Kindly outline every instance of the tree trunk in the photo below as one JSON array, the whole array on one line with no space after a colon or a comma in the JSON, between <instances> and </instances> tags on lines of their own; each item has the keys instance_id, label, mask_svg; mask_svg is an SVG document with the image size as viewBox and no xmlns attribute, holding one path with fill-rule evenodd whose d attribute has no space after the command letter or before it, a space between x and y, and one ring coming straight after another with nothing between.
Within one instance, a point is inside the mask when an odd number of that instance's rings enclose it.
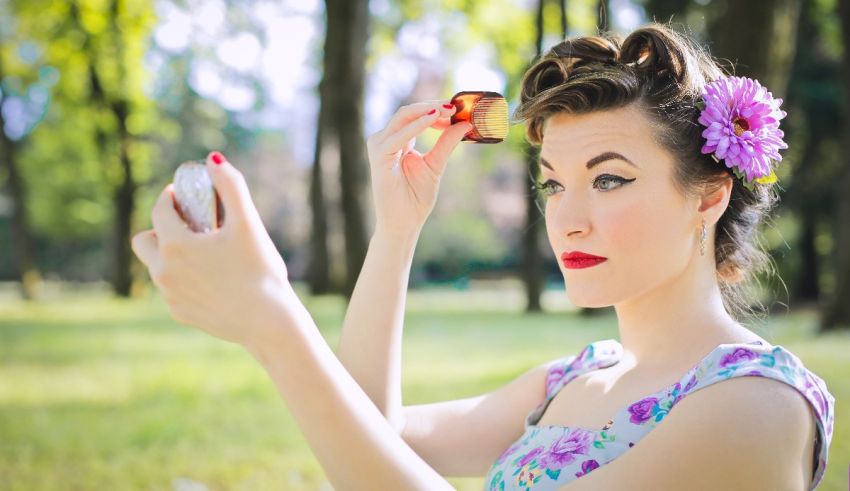
<instances>
[{"instance_id":1,"label":"tree trunk","mask_svg":"<svg viewBox=\"0 0 850 491\"><path fill-rule=\"evenodd\" d=\"M797 204L796 209L800 216L801 224L798 251L799 249L800 268L792 292L795 301L816 303L819 299L820 294L819 281L819 263L815 242L818 212L817 207L810 204L814 198L811 193L821 192L815 189L818 185L812 179L810 170L818 164L818 152L820 141L819 135L809 134L795 174L794 187L794 195L800 197L792 203ZM798 107L802 110L803 106L792 106Z\"/></svg>"},{"instance_id":2,"label":"tree trunk","mask_svg":"<svg viewBox=\"0 0 850 491\"><path fill-rule=\"evenodd\" d=\"M328 113L331 106L330 93L327 76L324 75L319 87L320 105L317 125L316 142L313 166L311 170L311 180L309 197L312 214L311 245L311 251L309 273L309 281L311 293L316 295L329 293L331 289L330 278L330 256L328 242L328 220L323 185L323 174L321 161L324 142L332 132L329 123ZM325 74L327 73L327 62L329 58L325 56Z\"/></svg>"},{"instance_id":3,"label":"tree trunk","mask_svg":"<svg viewBox=\"0 0 850 491\"><path fill-rule=\"evenodd\" d=\"M114 208L115 212L113 228L114 241L113 246L113 268L112 284L114 292L119 296L124 297L130 296L133 279L131 270L132 252L130 244L131 236L131 222L135 207L135 196L137 188L133 172L131 159L128 153L131 140L127 127L128 109L126 100L113 102L112 107L118 126L118 137L119 160L122 170L122 181L114 191Z\"/></svg>"},{"instance_id":4,"label":"tree trunk","mask_svg":"<svg viewBox=\"0 0 850 491\"><path fill-rule=\"evenodd\" d=\"M802 0L752 0L744 2L737 0L714 0L718 8L712 8L713 18L710 22L709 32L712 42L712 55L729 59L737 65L736 75L756 78L776 96L781 98L786 92L790 70L796 48L797 25L802 5Z\"/></svg>"},{"instance_id":5,"label":"tree trunk","mask_svg":"<svg viewBox=\"0 0 850 491\"><path fill-rule=\"evenodd\" d=\"M645 3L646 12L649 19L657 22L664 23L672 22L675 23L684 23L688 7L690 0L647 0Z\"/></svg>"},{"instance_id":6,"label":"tree trunk","mask_svg":"<svg viewBox=\"0 0 850 491\"><path fill-rule=\"evenodd\" d=\"M819 216L823 215L825 208L833 208L824 202L829 195L823 192L824 178L817 171L822 159L820 153L821 143L827 140L837 139L836 130L829 134L822 126L833 126L838 115L824 115L812 101L812 97L805 88L816 78L824 75L814 68L820 63L817 53L819 41L819 29L811 15L812 6L802 6L798 23L795 54L790 77L793 91L790 87L784 103L786 110L808 123L799 127L793 125L785 128L785 141L804 142L798 165L794 170L794 179L784 195L783 206L800 218L800 230L798 238L798 251L799 267L791 289L791 301L798 305L805 304L818 305L820 301L820 259L815 243ZM777 259L784 262L784 255ZM810 122L820 122L819 126Z\"/></svg>"},{"instance_id":7,"label":"tree trunk","mask_svg":"<svg viewBox=\"0 0 850 491\"><path fill-rule=\"evenodd\" d=\"M835 290L832 297L824 309L820 324L820 330L824 331L850 328L850 227L847 222L850 215L850 180L850 122L850 0L839 0L838 5L844 47L842 69L844 89L843 108L843 137L840 142L844 150L840 153L844 159L840 176L834 189L836 205L833 228L835 241L834 252Z\"/></svg>"},{"instance_id":8,"label":"tree trunk","mask_svg":"<svg viewBox=\"0 0 850 491\"><path fill-rule=\"evenodd\" d=\"M364 112L363 105L365 78L366 46L369 32L369 17L368 0L327 0L327 25L329 42L333 32L339 33L336 42L329 45L325 55L331 56L335 65L334 69L338 76L332 77L335 103L331 113L339 141L340 157L341 206L343 215L346 258L346 275L345 296L350 298L365 259L368 243L365 219L364 204L368 198L368 161L364 136Z\"/></svg>"},{"instance_id":9,"label":"tree trunk","mask_svg":"<svg viewBox=\"0 0 850 491\"><path fill-rule=\"evenodd\" d=\"M528 192L526 200L526 221L522 238L522 278L526 293L526 312L542 312L541 297L544 284L543 263L540 251L539 240L545 223L538 208L538 198L535 192ZM539 60L543 51L543 5L545 0L538 0L535 27L535 45L536 55L532 64ZM539 177L539 165L537 159L537 150L525 141L526 166L529 174L535 183ZM562 30L566 32L565 20L566 2L562 0L561 4L562 10ZM523 186L527 189L531 186Z\"/></svg>"},{"instance_id":10,"label":"tree trunk","mask_svg":"<svg viewBox=\"0 0 850 491\"><path fill-rule=\"evenodd\" d=\"M96 147L103 165L107 168L111 163L109 146L110 136L114 136L117 146L117 163L121 169L121 181L113 189L112 259L109 277L114 293L121 297L127 297L131 294L133 279L131 266L133 258L130 244L132 217L135 207L135 194L138 186L135 180L129 151L132 141L127 125L130 109L130 102L120 95L110 98L96 68L100 56L93 44L91 37L87 35L81 48L88 51L88 75L90 87L90 98L94 107L101 109L108 109L116 120L116 135L107 134L100 124L96 125L95 136ZM120 0L112 0L109 11L108 25L112 27L112 41L116 47L115 61L119 70L118 82L121 87L125 82L123 64L123 43L118 26ZM84 33L81 16L77 2L70 2L70 15ZM124 91L115 91L122 95Z\"/></svg>"},{"instance_id":11,"label":"tree trunk","mask_svg":"<svg viewBox=\"0 0 850 491\"><path fill-rule=\"evenodd\" d=\"M118 90L110 105L117 124L117 139L118 161L121 167L121 182L114 191L114 211L113 274L112 281L114 293L122 297L127 297L131 294L132 278L131 262L133 255L130 247L132 218L135 207L135 196L137 188L133 172L132 163L129 152L132 141L127 126L131 103L122 95L127 91ZM122 0L112 0L110 26L116 49L119 78L118 83L121 89L128 83L123 63L124 59L124 46L119 21Z\"/></svg>"},{"instance_id":12,"label":"tree trunk","mask_svg":"<svg viewBox=\"0 0 850 491\"><path fill-rule=\"evenodd\" d=\"M0 95L0 167L5 167L8 177L8 184L12 202L11 229L13 262L16 268L22 297L27 300L35 300L41 281L41 277L34 260L32 246L33 242L25 210L26 196L25 184L21 176L17 156L17 144L4 133L5 123L2 112L3 99ZM4 70L2 56L2 45L0 45L0 80L4 79Z\"/></svg>"},{"instance_id":13,"label":"tree trunk","mask_svg":"<svg viewBox=\"0 0 850 491\"><path fill-rule=\"evenodd\" d=\"M804 210L801 216L801 231L799 240L800 270L794 290L794 294L796 302L817 302L820 296L820 292L818 280L819 272L817 251L815 246L816 218L814 214Z\"/></svg>"},{"instance_id":14,"label":"tree trunk","mask_svg":"<svg viewBox=\"0 0 850 491\"><path fill-rule=\"evenodd\" d=\"M560 17L561 33L561 39L564 40L568 37L568 30L569 20L567 8L567 0L559 0L559 5L561 13ZM537 29L542 33L542 28ZM538 19L538 26L540 26L539 21ZM539 40L537 44L540 44Z\"/></svg>"},{"instance_id":15,"label":"tree trunk","mask_svg":"<svg viewBox=\"0 0 850 491\"><path fill-rule=\"evenodd\" d=\"M598 0L597 5L597 28L599 32L607 32L610 28L610 8L608 0Z\"/></svg>"}]
</instances>

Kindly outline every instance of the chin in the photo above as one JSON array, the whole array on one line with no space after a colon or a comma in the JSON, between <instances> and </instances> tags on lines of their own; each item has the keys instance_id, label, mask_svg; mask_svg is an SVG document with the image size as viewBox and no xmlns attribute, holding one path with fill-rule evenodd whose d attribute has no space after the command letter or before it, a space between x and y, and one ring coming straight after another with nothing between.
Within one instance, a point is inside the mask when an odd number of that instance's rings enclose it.
<instances>
[{"instance_id":1,"label":"chin","mask_svg":"<svg viewBox=\"0 0 850 491\"><path fill-rule=\"evenodd\" d=\"M603 295L602 292L578 291L567 289L567 296L571 304L580 308L605 308L613 305L614 303L609 295ZM575 290L581 290L580 288Z\"/></svg>"}]
</instances>

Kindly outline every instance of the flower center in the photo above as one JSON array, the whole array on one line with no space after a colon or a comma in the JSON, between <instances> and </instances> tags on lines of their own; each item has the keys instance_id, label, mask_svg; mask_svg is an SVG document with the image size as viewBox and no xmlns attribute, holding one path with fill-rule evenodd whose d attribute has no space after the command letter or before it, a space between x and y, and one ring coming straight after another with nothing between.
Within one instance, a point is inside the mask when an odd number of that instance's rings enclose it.
<instances>
[{"instance_id":1,"label":"flower center","mask_svg":"<svg viewBox=\"0 0 850 491\"><path fill-rule=\"evenodd\" d=\"M744 118L740 117L736 117L733 121L733 126L736 136L740 136L744 132L749 130L749 126L748 121Z\"/></svg>"}]
</instances>

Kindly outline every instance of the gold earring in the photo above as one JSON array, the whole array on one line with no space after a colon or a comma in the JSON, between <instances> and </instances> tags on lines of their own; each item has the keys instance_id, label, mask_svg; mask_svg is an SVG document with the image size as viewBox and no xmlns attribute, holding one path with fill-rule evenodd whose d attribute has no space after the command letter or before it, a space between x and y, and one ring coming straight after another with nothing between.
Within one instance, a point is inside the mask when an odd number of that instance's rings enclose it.
<instances>
[{"instance_id":1,"label":"gold earring","mask_svg":"<svg viewBox=\"0 0 850 491\"><path fill-rule=\"evenodd\" d=\"M705 221L703 218L702 223L702 227L700 237L700 253L703 257L705 254L705 242L707 235Z\"/></svg>"}]
</instances>

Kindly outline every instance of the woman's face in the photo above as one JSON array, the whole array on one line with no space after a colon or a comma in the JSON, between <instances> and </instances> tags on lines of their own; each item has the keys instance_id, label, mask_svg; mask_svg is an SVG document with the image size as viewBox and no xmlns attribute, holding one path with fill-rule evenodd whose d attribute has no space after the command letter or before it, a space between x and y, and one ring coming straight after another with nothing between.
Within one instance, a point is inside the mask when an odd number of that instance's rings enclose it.
<instances>
[{"instance_id":1,"label":"woman's face","mask_svg":"<svg viewBox=\"0 0 850 491\"><path fill-rule=\"evenodd\" d=\"M545 215L548 237L565 279L567 294L573 304L582 307L604 307L632 299L673 280L683 273L695 252L699 254L699 229L698 200L685 198L673 185L673 157L653 140L648 119L634 105L621 108L580 115L560 114L549 117L544 126L541 154L541 179L546 197ZM570 269L562 258L564 252L579 251L608 259L594 266Z\"/></svg>"}]
</instances>

